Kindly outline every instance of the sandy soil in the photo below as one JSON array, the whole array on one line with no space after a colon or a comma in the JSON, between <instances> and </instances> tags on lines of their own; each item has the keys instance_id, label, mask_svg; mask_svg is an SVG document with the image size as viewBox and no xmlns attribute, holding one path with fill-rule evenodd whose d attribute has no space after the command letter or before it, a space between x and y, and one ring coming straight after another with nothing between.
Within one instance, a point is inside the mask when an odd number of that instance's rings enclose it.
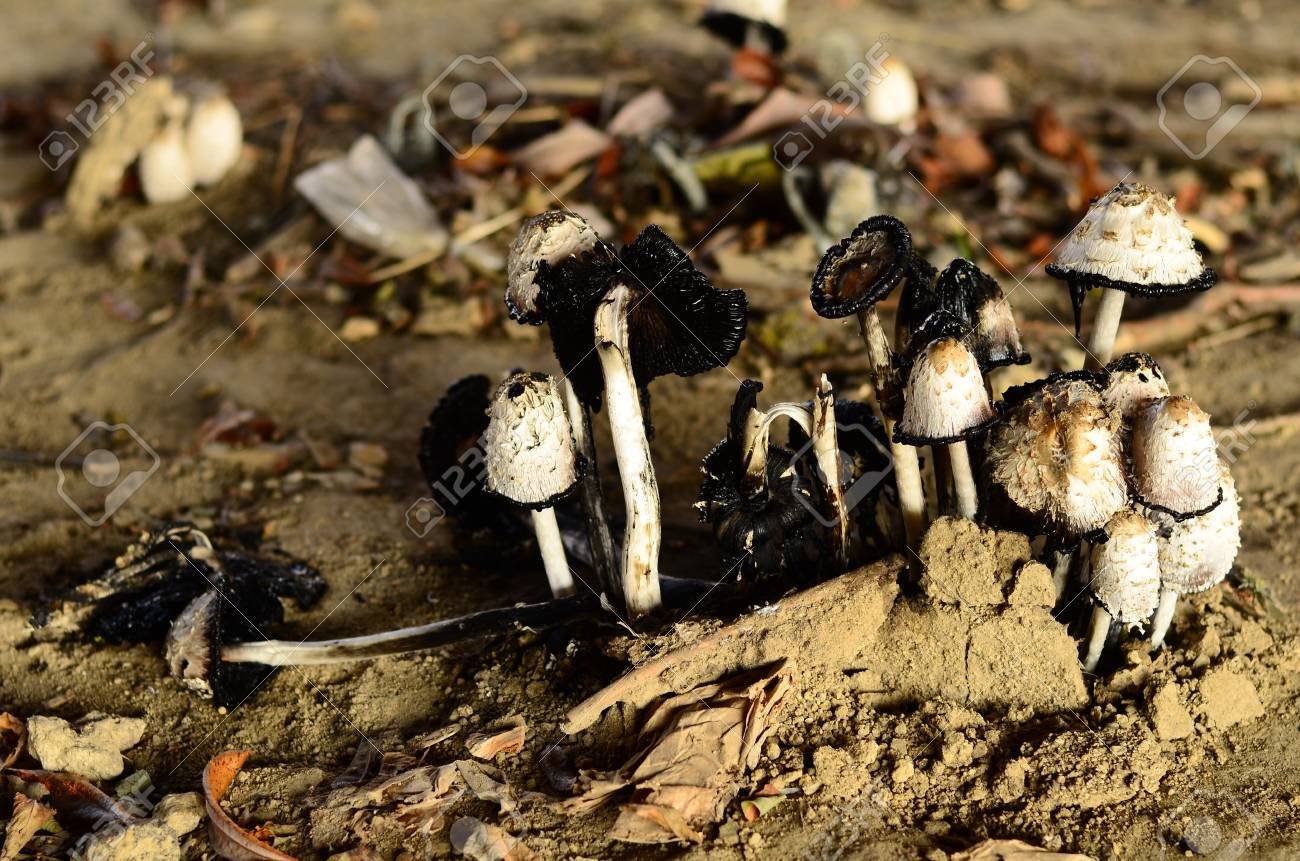
<instances>
[{"instance_id":1,"label":"sandy soil","mask_svg":"<svg viewBox=\"0 0 1300 861\"><path fill-rule=\"evenodd\" d=\"M405 513L424 492L414 452L428 407L460 375L555 366L545 342L504 336L426 338L398 332L347 345L334 335L352 308L333 299L312 267L264 304L275 283L262 271L238 285L219 286L222 271L281 220L264 182L275 153L259 145L255 162L198 201L151 209L130 202L114 206L110 220L203 252L217 300L176 308L178 267L126 272L112 265L104 239L76 234L56 212L44 226L25 217L0 235L0 449L34 454L37 462L0 465L0 705L15 714L78 717L94 712L144 717L148 731L127 757L166 793L196 789L203 764L221 750L250 747L255 756L231 796L240 819L281 823L279 848L308 859L349 849L312 831L305 800L346 767L360 744L400 751L413 736L454 723L472 732L517 714L530 726L525 749L498 762L517 787L543 790L538 757L558 743L580 764L615 766L630 731L621 714L572 739L559 730L566 711L621 671L592 641L553 655L547 637L528 634L351 666L284 670L233 712L217 711L170 679L158 649L46 640L28 622L43 598L98 571L147 526L184 518L239 546L273 548L315 565L330 587L317 608L290 611L282 637L345 636L546 595L541 573L458 565L445 527L417 538ZM1106 676L1082 679L1089 699L1079 707L970 706L936 697L902 705L842 679L811 675L765 750L752 786L775 780L801 791L753 824L734 808L702 847L654 849L604 842L612 813L571 820L538 810L527 817L525 841L544 858L947 858L985 837L1019 837L1049 848L1109 858L1158 858L1167 817L1205 815L1250 837L1246 858L1290 859L1300 852L1300 639L1300 488L1300 347L1294 315L1256 337L1185 343L1159 352L1172 385L1244 435L1234 470L1243 500L1242 573L1266 599L1258 617L1225 589L1192 602L1168 652L1154 661L1132 651ZM918 67L943 80L983 67L1002 71L1018 93L1118 96L1146 111L1150 92L1194 50L1247 57L1260 74L1284 75L1292 64L1297 10L1285 3L1198 6L1159 4L1150 15L1121 4L1037 4L1020 14L981 5L799 8L792 38L813 45L837 27L867 38L887 31ZM199 67L273 70L335 58L352 74L418 80L456 51L498 51L508 63L562 70L636 39L654 68L680 56L720 58L706 36L669 25L686 17L681 7L615 3L446 5L288 2L239 6L229 32L194 23L178 28L177 44ZM764 375L773 400L803 398L804 380L747 348L729 370L655 383L655 450L669 531L664 568L722 574L692 510L699 458L720 436L737 377ZM11 15L0 40L0 83L25 97L43 82L96 76L90 40L103 32L117 45L139 39L150 27L128 2L100 4L92 21L78 2L47 2L39 15ZM160 456L160 470L101 528L89 528L59 497L53 459L95 419L128 422ZM198 447L197 430L225 399L273 420L283 439L379 444L390 455L374 489L360 492L340 479L272 470L260 459ZM1065 298L1038 273L1014 303L1027 320L1034 352L1070 354L1071 337L1044 310L1064 318ZM0 197L22 199L49 181L24 139L2 139ZM1292 119L1247 118L1237 135L1284 139ZM315 220L286 270L330 233ZM106 294L143 310L134 322L106 310ZM462 755L462 734L432 749L441 762ZM199 831L185 842L187 857L213 857ZM1260 697L1258 714L1240 694L1240 678ZM427 846L435 858L452 853L442 837ZM1170 146L1153 130L1152 150Z\"/></svg>"}]
</instances>

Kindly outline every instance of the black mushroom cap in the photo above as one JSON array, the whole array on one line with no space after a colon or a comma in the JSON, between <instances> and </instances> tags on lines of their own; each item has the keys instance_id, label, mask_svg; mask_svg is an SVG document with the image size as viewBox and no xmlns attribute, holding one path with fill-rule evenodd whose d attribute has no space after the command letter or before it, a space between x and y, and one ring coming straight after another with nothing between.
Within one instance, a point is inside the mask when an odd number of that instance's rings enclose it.
<instances>
[{"instance_id":1,"label":"black mushroom cap","mask_svg":"<svg viewBox=\"0 0 1300 861\"><path fill-rule=\"evenodd\" d=\"M908 344L914 341L914 332L936 311L946 311L959 322L962 337L976 356L983 370L1014 364L1027 364L1032 357L1021 348L1019 335L1010 306L997 281L967 259L953 259L931 282L917 277L909 278L901 294L896 330L896 343Z\"/></svg>"},{"instance_id":2,"label":"black mushroom cap","mask_svg":"<svg viewBox=\"0 0 1300 861\"><path fill-rule=\"evenodd\" d=\"M421 433L418 459L434 501L446 514L471 526L490 525L503 520L501 503L487 495L479 478L484 467L480 440L488 425L487 411L494 386L486 375L473 374L454 382L432 410Z\"/></svg>"},{"instance_id":3,"label":"black mushroom cap","mask_svg":"<svg viewBox=\"0 0 1300 861\"><path fill-rule=\"evenodd\" d=\"M775 22L747 17L737 11L710 8L703 13L700 20L701 25L720 38L736 47L745 46L749 27L756 25L761 28L764 38L774 55L784 52L788 44L788 38L784 29Z\"/></svg>"},{"instance_id":4,"label":"black mushroom cap","mask_svg":"<svg viewBox=\"0 0 1300 861\"><path fill-rule=\"evenodd\" d=\"M1144 298L1171 296L1208 290L1217 283L1217 272L1206 266L1200 273L1186 281L1178 284L1140 284L1112 279L1099 274L1073 271L1053 263L1046 266L1045 271L1050 276L1066 282L1070 296L1075 325L1074 330L1076 339L1081 332L1082 318L1082 308L1088 291L1095 289L1113 289Z\"/></svg>"},{"instance_id":5,"label":"black mushroom cap","mask_svg":"<svg viewBox=\"0 0 1300 861\"><path fill-rule=\"evenodd\" d=\"M552 283L552 273L544 267L538 275L546 281L546 293L557 295L549 318L553 345L559 363L583 404L598 408L603 393L603 378L594 349L593 322L597 305L615 283L625 283L633 292L628 318L629 351L637 386L644 387L657 377L672 374L686 377L726 365L737 353L746 333L747 301L744 290L717 290L703 273L696 269L685 252L656 225L649 225L620 252L615 262L588 267L582 278L565 278Z\"/></svg>"},{"instance_id":6,"label":"black mushroom cap","mask_svg":"<svg viewBox=\"0 0 1300 861\"><path fill-rule=\"evenodd\" d=\"M811 304L818 315L833 319L852 315L886 298L898 284L915 273L922 275L915 267L911 236L903 222L893 216L877 215L863 221L842 241L825 252L813 276L810 294Z\"/></svg>"},{"instance_id":7,"label":"black mushroom cap","mask_svg":"<svg viewBox=\"0 0 1300 861\"><path fill-rule=\"evenodd\" d=\"M507 255L507 284L505 300L510 316L517 322L530 325L540 325L564 311L567 305L581 298L574 296L570 288L575 284L585 285L601 281L597 273L610 270L615 254L582 216L567 210L550 210L531 217L520 229Z\"/></svg>"}]
</instances>

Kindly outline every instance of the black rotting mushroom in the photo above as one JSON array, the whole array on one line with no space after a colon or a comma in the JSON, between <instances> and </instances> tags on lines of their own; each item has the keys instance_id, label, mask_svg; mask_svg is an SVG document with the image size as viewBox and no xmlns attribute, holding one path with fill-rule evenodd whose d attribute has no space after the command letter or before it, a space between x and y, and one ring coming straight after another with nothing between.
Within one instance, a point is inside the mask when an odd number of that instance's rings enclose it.
<instances>
[{"instance_id":1,"label":"black rotting mushroom","mask_svg":"<svg viewBox=\"0 0 1300 861\"><path fill-rule=\"evenodd\" d=\"M738 48L748 48L765 54L776 55L784 51L787 45L786 26L786 0L710 0L700 22L718 37Z\"/></svg>"},{"instance_id":2,"label":"black rotting mushroom","mask_svg":"<svg viewBox=\"0 0 1300 861\"><path fill-rule=\"evenodd\" d=\"M551 592L557 598L574 592L573 574L568 564L554 506L573 493L586 468L585 460L575 450L569 422L558 386L553 378L545 374L517 372L506 379L498 388L488 409L489 423L482 440L486 469L486 491L529 510Z\"/></svg>"},{"instance_id":3,"label":"black rotting mushroom","mask_svg":"<svg viewBox=\"0 0 1300 861\"><path fill-rule=\"evenodd\" d=\"M925 509L918 454L915 448L893 441L892 430L902 413L902 388L899 381L893 349L881 323L876 306L896 288L913 278L928 279L933 271L913 254L911 236L902 222L892 216L878 215L864 221L847 237L824 254L813 277L809 298L814 309L821 317L833 319L857 315L872 371L877 399L888 432L908 547L915 547L924 527Z\"/></svg>"},{"instance_id":4,"label":"black rotting mushroom","mask_svg":"<svg viewBox=\"0 0 1300 861\"><path fill-rule=\"evenodd\" d=\"M949 263L932 281L917 277L909 278L901 294L896 329L896 344L910 344L916 329L937 311L945 311L958 321L961 337L976 357L985 373L997 367L1026 364L1032 359L1024 350L1011 306L997 281L968 260L959 258Z\"/></svg>"},{"instance_id":5,"label":"black rotting mushroom","mask_svg":"<svg viewBox=\"0 0 1300 861\"><path fill-rule=\"evenodd\" d=\"M1218 279L1214 270L1205 266L1193 243L1193 236L1174 207L1173 199L1142 183L1120 183L1096 200L1062 245L1055 262L1045 267L1048 274L1068 283L1074 313L1076 338L1080 329L1083 300L1088 290L1099 288L1103 291L1088 349L1090 367L1099 367L1110 361L1127 293L1147 297L1168 296L1210 289Z\"/></svg>"}]
</instances>

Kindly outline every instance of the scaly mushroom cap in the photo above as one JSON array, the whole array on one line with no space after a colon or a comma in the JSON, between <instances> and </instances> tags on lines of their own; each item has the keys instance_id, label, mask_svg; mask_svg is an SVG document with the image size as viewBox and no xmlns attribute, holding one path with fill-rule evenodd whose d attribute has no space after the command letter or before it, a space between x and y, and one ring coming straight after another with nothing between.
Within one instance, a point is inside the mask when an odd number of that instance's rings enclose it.
<instances>
[{"instance_id":1,"label":"scaly mushroom cap","mask_svg":"<svg viewBox=\"0 0 1300 861\"><path fill-rule=\"evenodd\" d=\"M1171 295L1207 289L1215 283L1217 275L1205 265L1194 247L1191 233L1174 207L1173 199L1144 184L1119 184L1096 200L1063 244L1055 262L1046 268L1047 274L1068 282L1075 311L1077 329L1084 294L1088 289L1109 288L1145 296Z\"/></svg>"},{"instance_id":2,"label":"scaly mushroom cap","mask_svg":"<svg viewBox=\"0 0 1300 861\"><path fill-rule=\"evenodd\" d=\"M571 429L559 388L554 379L547 374L522 372L511 375L498 388L488 409L489 422L482 439L486 469L487 491L522 506L539 510L552 506L572 492L583 474L584 462L574 449Z\"/></svg>"},{"instance_id":3,"label":"scaly mushroom cap","mask_svg":"<svg viewBox=\"0 0 1300 861\"><path fill-rule=\"evenodd\" d=\"M546 297L538 280L539 269L543 266L555 270L558 277L574 277L574 269L592 264L594 257L608 257L607 250L593 228L582 216L567 210L546 211L529 219L523 226L510 247L506 260L507 278L506 303L512 318L521 323L540 326L548 317Z\"/></svg>"},{"instance_id":4,"label":"scaly mushroom cap","mask_svg":"<svg viewBox=\"0 0 1300 861\"><path fill-rule=\"evenodd\" d=\"M1132 432L1131 453L1134 487L1142 504L1180 520L1205 514L1218 504L1221 497L1219 490L1217 444L1208 415L1187 396L1173 396L1151 401L1138 411Z\"/></svg>"},{"instance_id":5,"label":"scaly mushroom cap","mask_svg":"<svg viewBox=\"0 0 1300 861\"><path fill-rule=\"evenodd\" d=\"M722 39L738 47L745 46L748 27L752 24L760 25L774 53L780 54L788 44L785 31L787 16L787 0L711 0L701 19L701 24Z\"/></svg>"},{"instance_id":6,"label":"scaly mushroom cap","mask_svg":"<svg viewBox=\"0 0 1300 861\"><path fill-rule=\"evenodd\" d=\"M991 483L1042 526L1057 528L1074 537L1103 527L1113 514L1128 505L1128 494L1120 436L1121 418L1103 402L1092 375L1064 374L1037 385L1008 391L1013 398L1003 419L994 425L987 440L985 464Z\"/></svg>"},{"instance_id":7,"label":"scaly mushroom cap","mask_svg":"<svg viewBox=\"0 0 1300 861\"><path fill-rule=\"evenodd\" d=\"M905 390L903 415L894 432L895 441L916 445L943 444L966 438L980 430L995 417L989 401L979 364L974 355L959 339L945 337L931 342L912 365Z\"/></svg>"},{"instance_id":8,"label":"scaly mushroom cap","mask_svg":"<svg viewBox=\"0 0 1300 861\"><path fill-rule=\"evenodd\" d=\"M867 219L858 225L850 235L825 252L813 277L810 297L814 310L822 317L837 318L851 315L884 299L912 270L912 239L905 225L899 219L886 215L878 215Z\"/></svg>"},{"instance_id":9,"label":"scaly mushroom cap","mask_svg":"<svg viewBox=\"0 0 1300 861\"><path fill-rule=\"evenodd\" d=\"M1144 516L1131 508L1120 510L1105 525L1106 542L1092 544L1090 589L1096 601L1117 621L1132 627L1140 627L1154 612L1158 604L1161 580L1156 526Z\"/></svg>"},{"instance_id":10,"label":"scaly mushroom cap","mask_svg":"<svg viewBox=\"0 0 1300 861\"><path fill-rule=\"evenodd\" d=\"M1139 411L1151 401L1169 396L1169 387L1161 369L1154 359L1147 354L1134 352L1125 354L1115 359L1107 365L1104 370L1106 380L1102 395L1106 403L1117 410L1126 421L1131 422L1136 418Z\"/></svg>"},{"instance_id":11,"label":"scaly mushroom cap","mask_svg":"<svg viewBox=\"0 0 1300 861\"><path fill-rule=\"evenodd\" d=\"M1159 560L1162 585L1184 595L1203 591L1216 585L1224 579L1231 569L1241 545L1239 501L1234 481L1227 466L1221 466L1219 486L1223 501L1211 511L1200 516L1180 521L1158 512L1151 516L1160 527Z\"/></svg>"}]
</instances>

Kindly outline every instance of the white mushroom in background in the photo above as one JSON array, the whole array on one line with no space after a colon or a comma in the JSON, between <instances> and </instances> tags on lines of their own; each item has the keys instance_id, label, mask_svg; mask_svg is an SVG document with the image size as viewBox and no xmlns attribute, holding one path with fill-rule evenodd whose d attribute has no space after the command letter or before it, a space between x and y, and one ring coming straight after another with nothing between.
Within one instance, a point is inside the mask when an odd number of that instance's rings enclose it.
<instances>
[{"instance_id":1,"label":"white mushroom in background","mask_svg":"<svg viewBox=\"0 0 1300 861\"><path fill-rule=\"evenodd\" d=\"M194 182L203 186L217 184L239 160L243 147L243 129L239 112L229 98L217 91L211 91L196 98L185 129L185 146Z\"/></svg>"},{"instance_id":2,"label":"white mushroom in background","mask_svg":"<svg viewBox=\"0 0 1300 861\"><path fill-rule=\"evenodd\" d=\"M168 106L166 121L154 138L142 151L139 160L139 174L142 191L147 201L152 204L169 203L185 199L191 195L194 182L193 173L184 140L183 124L189 101L184 96L175 95Z\"/></svg>"}]
</instances>

